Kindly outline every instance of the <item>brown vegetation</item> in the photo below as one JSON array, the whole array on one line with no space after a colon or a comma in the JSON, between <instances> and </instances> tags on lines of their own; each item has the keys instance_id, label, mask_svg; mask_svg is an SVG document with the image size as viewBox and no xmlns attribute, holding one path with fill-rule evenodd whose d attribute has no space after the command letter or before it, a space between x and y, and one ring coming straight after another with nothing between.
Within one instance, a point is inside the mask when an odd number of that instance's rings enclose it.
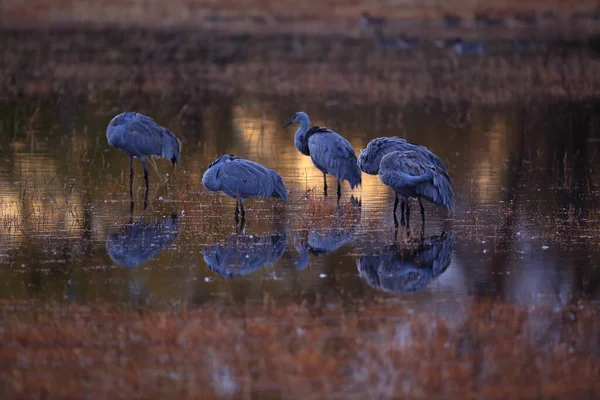
<instances>
[{"instance_id":1,"label":"brown vegetation","mask_svg":"<svg viewBox=\"0 0 600 400\"><path fill-rule=\"evenodd\" d=\"M201 308L183 306L172 309L139 309L127 306L43 304L4 301L0 306L4 323L0 334L0 377L3 382L3 398L78 398L86 394L98 398L213 398L219 396L242 398L346 398L350 397L459 398L591 398L599 394L600 350L598 346L596 309L584 301L559 312L541 308L527 310L516 306L481 303L471 304L467 316L446 316L436 313L415 313L396 302L361 306L355 311L344 310L335 304L276 305L266 297L264 304L232 309L208 305Z\"/></svg>"}]
</instances>

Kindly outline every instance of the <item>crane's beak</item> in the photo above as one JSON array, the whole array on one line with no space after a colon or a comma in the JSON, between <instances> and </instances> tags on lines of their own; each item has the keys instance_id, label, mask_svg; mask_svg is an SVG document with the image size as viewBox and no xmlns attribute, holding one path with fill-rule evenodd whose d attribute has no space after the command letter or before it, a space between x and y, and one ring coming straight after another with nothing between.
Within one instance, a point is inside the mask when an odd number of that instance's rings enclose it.
<instances>
[{"instance_id":1,"label":"crane's beak","mask_svg":"<svg viewBox=\"0 0 600 400\"><path fill-rule=\"evenodd\" d=\"M283 125L283 128L285 128L293 124L293 119L287 122Z\"/></svg>"}]
</instances>

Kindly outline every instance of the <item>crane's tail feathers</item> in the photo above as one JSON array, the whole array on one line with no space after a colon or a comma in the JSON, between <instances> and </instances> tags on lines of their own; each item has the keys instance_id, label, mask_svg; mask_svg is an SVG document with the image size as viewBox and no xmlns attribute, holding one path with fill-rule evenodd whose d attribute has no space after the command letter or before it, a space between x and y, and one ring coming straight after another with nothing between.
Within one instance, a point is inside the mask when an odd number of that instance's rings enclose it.
<instances>
[{"instance_id":1,"label":"crane's tail feathers","mask_svg":"<svg viewBox=\"0 0 600 400\"><path fill-rule=\"evenodd\" d=\"M270 197L277 197L281 199L286 202L288 201L288 195L287 188L283 179L278 173L273 170L270 170L270 174L272 179L273 185L273 192Z\"/></svg>"}]
</instances>

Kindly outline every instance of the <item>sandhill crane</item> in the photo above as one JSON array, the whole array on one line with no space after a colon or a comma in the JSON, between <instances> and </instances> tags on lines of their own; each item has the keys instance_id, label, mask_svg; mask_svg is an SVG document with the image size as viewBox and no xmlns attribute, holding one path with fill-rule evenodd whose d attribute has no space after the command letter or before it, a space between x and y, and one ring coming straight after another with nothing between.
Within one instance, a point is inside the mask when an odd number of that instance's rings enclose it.
<instances>
[{"instance_id":1,"label":"sandhill crane","mask_svg":"<svg viewBox=\"0 0 600 400\"><path fill-rule=\"evenodd\" d=\"M394 151L406 152L411 151L420 155L422 159L426 160L434 165L441 175L448 181L449 186L450 180L446 166L439 157L425 147L414 143L409 142L404 139L397 137L381 137L372 140L365 149L361 149L358 159L358 164L361 170L366 173L372 175L377 175L380 171L380 164L383 157L388 154ZM404 224L404 216L406 203L406 199L402 196L401 211L401 223ZM399 193L395 191L395 199L393 213L395 216L399 200Z\"/></svg>"},{"instance_id":2,"label":"sandhill crane","mask_svg":"<svg viewBox=\"0 0 600 400\"><path fill-rule=\"evenodd\" d=\"M346 180L348 181L352 189L361 184L361 172L357 164L357 159L352 145L343 137L337 133L327 128L316 126L310 128L310 121L308 115L303 112L297 112L293 118L283 126L286 127L293 124L300 124L300 128L296 131L294 140L297 148L304 155L310 156L314 166L323 173L324 183L324 192L327 196L327 187L326 174L334 175L337 179L337 189L338 201L341 195L341 181Z\"/></svg>"},{"instance_id":3,"label":"sandhill crane","mask_svg":"<svg viewBox=\"0 0 600 400\"><path fill-rule=\"evenodd\" d=\"M146 189L145 200L145 208L147 205L147 201L149 185L148 178L148 172L146 166L146 158L153 156L167 158L175 165L175 163L180 163L181 142L172 132L156 123L153 119L145 115L135 112L124 112L114 117L107 126L106 134L109 145L119 149L129 156L130 160L130 197L133 204L133 189L132 189L134 174L133 161L134 156L141 160L144 170L144 176Z\"/></svg>"},{"instance_id":4,"label":"sandhill crane","mask_svg":"<svg viewBox=\"0 0 600 400\"><path fill-rule=\"evenodd\" d=\"M446 173L422 152L410 151L394 151L385 155L381 160L379 171L380 181L389 186L398 194L405 198L416 197L419 202L423 226L425 222L425 213L421 198L425 199L453 213L455 207L454 196L450 182ZM406 202L406 224L409 225L410 210L408 202Z\"/></svg>"},{"instance_id":5,"label":"sandhill crane","mask_svg":"<svg viewBox=\"0 0 600 400\"><path fill-rule=\"evenodd\" d=\"M287 202L288 194L285 183L279 174L273 170L265 167L258 163L230 154L226 154L219 157L209 165L207 170L203 176L202 183L209 191L222 191L226 194L236 199L236 208L235 215L236 223L241 209L242 222L245 217L245 212L243 204L244 199L252 197L275 197Z\"/></svg>"}]
</instances>

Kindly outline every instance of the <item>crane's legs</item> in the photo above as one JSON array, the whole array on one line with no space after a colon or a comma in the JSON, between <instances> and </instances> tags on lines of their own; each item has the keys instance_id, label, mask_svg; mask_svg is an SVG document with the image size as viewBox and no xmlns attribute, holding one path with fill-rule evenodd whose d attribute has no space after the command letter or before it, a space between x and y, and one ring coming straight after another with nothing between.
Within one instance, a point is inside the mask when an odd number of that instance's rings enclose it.
<instances>
[{"instance_id":1,"label":"crane's legs","mask_svg":"<svg viewBox=\"0 0 600 400\"><path fill-rule=\"evenodd\" d=\"M403 204L406 203L406 227L409 228L410 226L410 221L409 223L410 217L410 210L408 201L405 201L403 198ZM402 205L401 206L402 208Z\"/></svg>"},{"instance_id":2,"label":"crane's legs","mask_svg":"<svg viewBox=\"0 0 600 400\"><path fill-rule=\"evenodd\" d=\"M405 219L405 209L407 213L406 216L408 216L408 205L406 199L403 197L401 201L401 220L400 222L402 226L404 226L406 222Z\"/></svg>"},{"instance_id":3,"label":"crane's legs","mask_svg":"<svg viewBox=\"0 0 600 400\"><path fill-rule=\"evenodd\" d=\"M146 163L145 158L142 158L142 162L144 171L144 177L146 189L144 203L144 210L146 210L148 202L149 183L148 172L146 167Z\"/></svg>"},{"instance_id":4,"label":"crane's legs","mask_svg":"<svg viewBox=\"0 0 600 400\"><path fill-rule=\"evenodd\" d=\"M339 179L337 182L337 197L338 205L341 197L341 184Z\"/></svg>"},{"instance_id":5,"label":"crane's legs","mask_svg":"<svg viewBox=\"0 0 600 400\"><path fill-rule=\"evenodd\" d=\"M395 194L395 198L393 212L394 216L396 215L397 209L399 202L398 194L396 192ZM403 210L402 211L403 213Z\"/></svg>"},{"instance_id":6,"label":"crane's legs","mask_svg":"<svg viewBox=\"0 0 600 400\"><path fill-rule=\"evenodd\" d=\"M239 220L240 208L241 210L241 223L243 227L243 225L245 221L245 210L243 205L242 200L237 200L236 198L236 202L235 219L236 225L239 223L240 219Z\"/></svg>"},{"instance_id":7,"label":"crane's legs","mask_svg":"<svg viewBox=\"0 0 600 400\"><path fill-rule=\"evenodd\" d=\"M324 195L327 196L327 186L326 175L327 174L323 173L324 181Z\"/></svg>"},{"instance_id":8,"label":"crane's legs","mask_svg":"<svg viewBox=\"0 0 600 400\"><path fill-rule=\"evenodd\" d=\"M132 206L130 207L133 207L133 192L132 188L134 176L133 159L133 157L130 157L130 192L129 190L130 195L130 199L132 203Z\"/></svg>"},{"instance_id":9,"label":"crane's legs","mask_svg":"<svg viewBox=\"0 0 600 400\"><path fill-rule=\"evenodd\" d=\"M422 222L423 228L425 224L425 210L421 200L421 198L419 198L420 212L421 212Z\"/></svg>"}]
</instances>

